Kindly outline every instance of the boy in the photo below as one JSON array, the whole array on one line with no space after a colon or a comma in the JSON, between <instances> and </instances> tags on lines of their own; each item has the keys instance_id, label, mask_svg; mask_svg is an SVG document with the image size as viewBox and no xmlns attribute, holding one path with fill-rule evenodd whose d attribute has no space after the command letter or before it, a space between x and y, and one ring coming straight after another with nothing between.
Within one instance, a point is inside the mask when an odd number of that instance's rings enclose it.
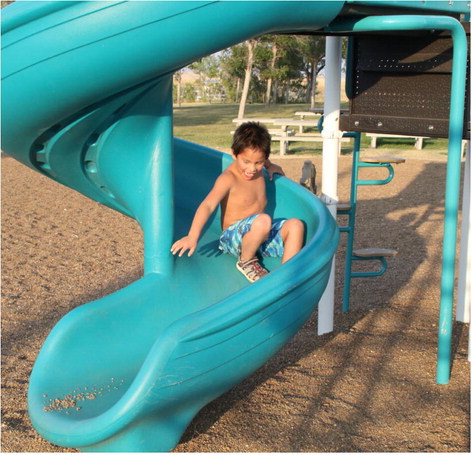
<instances>
[{"instance_id":1,"label":"boy","mask_svg":"<svg viewBox=\"0 0 472 455\"><path fill-rule=\"evenodd\" d=\"M221 204L221 223L223 232L220 238L220 250L238 257L236 268L251 282L257 281L269 272L261 266L256 255L258 253L263 256L282 257L282 264L299 252L302 247L304 235L304 224L296 218L285 220L272 220L270 216L264 212L267 203L265 182L262 170L265 165L272 180L273 173L284 174L280 167L269 161L271 138L266 128L258 123L248 122L239 126L235 132L232 147L234 161L217 179L212 189L197 209L188 235L175 242L171 249L172 254L182 256L188 249L188 257L194 253L202 230L214 210Z\"/></svg>"}]
</instances>

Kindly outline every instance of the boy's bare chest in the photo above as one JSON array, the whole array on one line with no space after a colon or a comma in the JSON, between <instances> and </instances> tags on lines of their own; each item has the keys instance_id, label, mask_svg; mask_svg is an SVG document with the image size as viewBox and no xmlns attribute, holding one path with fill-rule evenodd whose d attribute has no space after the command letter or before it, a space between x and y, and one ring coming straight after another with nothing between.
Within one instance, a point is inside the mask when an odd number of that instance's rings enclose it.
<instances>
[{"instance_id":1,"label":"boy's bare chest","mask_svg":"<svg viewBox=\"0 0 472 455\"><path fill-rule=\"evenodd\" d=\"M256 181L239 183L232 188L229 195L229 203L237 205L248 206L257 205L255 206L265 207L266 203L266 199L265 182L263 178Z\"/></svg>"}]
</instances>

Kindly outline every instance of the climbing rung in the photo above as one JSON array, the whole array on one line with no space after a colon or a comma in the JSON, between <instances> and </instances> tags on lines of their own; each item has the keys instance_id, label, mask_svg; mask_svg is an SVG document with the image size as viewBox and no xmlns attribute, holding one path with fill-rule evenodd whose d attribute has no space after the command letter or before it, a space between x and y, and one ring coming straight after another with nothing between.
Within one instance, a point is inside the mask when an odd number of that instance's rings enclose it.
<instances>
[{"instance_id":1,"label":"climbing rung","mask_svg":"<svg viewBox=\"0 0 472 455\"><path fill-rule=\"evenodd\" d=\"M404 158L390 157L361 157L360 159L359 157L359 162L370 163L377 163L375 164L385 163L400 164L405 162L406 161Z\"/></svg>"},{"instance_id":2,"label":"climbing rung","mask_svg":"<svg viewBox=\"0 0 472 455\"><path fill-rule=\"evenodd\" d=\"M371 257L392 257L396 256L398 252L396 250L379 248L366 248L364 249L359 249L352 252L353 256L368 258Z\"/></svg>"}]
</instances>

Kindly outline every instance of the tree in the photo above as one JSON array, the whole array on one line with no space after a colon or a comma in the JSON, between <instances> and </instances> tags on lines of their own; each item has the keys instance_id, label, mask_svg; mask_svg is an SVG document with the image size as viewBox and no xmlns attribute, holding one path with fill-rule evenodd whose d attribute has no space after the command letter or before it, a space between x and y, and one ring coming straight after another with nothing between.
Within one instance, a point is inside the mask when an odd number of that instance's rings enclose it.
<instances>
[{"instance_id":1,"label":"tree","mask_svg":"<svg viewBox=\"0 0 472 455\"><path fill-rule=\"evenodd\" d=\"M307 83L307 99L306 101L310 103L311 108L315 108L316 88L317 75L324 68L325 46L325 36L309 36L298 36L297 38L299 52L304 61L304 71L306 75Z\"/></svg>"},{"instance_id":2,"label":"tree","mask_svg":"<svg viewBox=\"0 0 472 455\"><path fill-rule=\"evenodd\" d=\"M246 66L245 70L244 81L242 93L240 103L239 102L238 118L244 118L244 113L249 91L249 87L251 79L255 56L255 48L258 42L258 39L252 39L247 41L246 40L247 52Z\"/></svg>"},{"instance_id":3,"label":"tree","mask_svg":"<svg viewBox=\"0 0 472 455\"><path fill-rule=\"evenodd\" d=\"M299 98L300 93L304 93L306 86L307 98L314 108L316 88L316 76L324 65L325 42L324 37L312 36L272 35L266 35L228 48L221 52L216 62L208 62L203 59L190 66L199 74L213 74L208 67L220 66L220 75L227 97L239 103L238 117L244 117L245 107L249 98L258 101L263 101L268 105L271 101L276 102L282 95L287 104L293 96ZM238 96L243 85L241 97Z\"/></svg>"},{"instance_id":4,"label":"tree","mask_svg":"<svg viewBox=\"0 0 472 455\"><path fill-rule=\"evenodd\" d=\"M265 104L270 104L272 96L275 102L277 101L276 96L273 96L273 86L278 82L288 77L290 70L286 65L286 60L287 56L290 52L292 37L287 35L267 35L262 37L262 41L266 43L270 49L270 58L266 69L261 74L266 80L266 85ZM280 64L281 60L284 63Z\"/></svg>"},{"instance_id":5,"label":"tree","mask_svg":"<svg viewBox=\"0 0 472 455\"><path fill-rule=\"evenodd\" d=\"M190 65L188 67L198 75L198 80L197 84L199 89L201 98L205 100L208 99L211 103L212 95L212 84L209 80L217 78L219 75L220 69L219 71L220 66L219 57L214 54L201 58Z\"/></svg>"},{"instance_id":6,"label":"tree","mask_svg":"<svg viewBox=\"0 0 472 455\"><path fill-rule=\"evenodd\" d=\"M181 107L181 103L182 83L182 74L183 70L178 70L180 71L176 71L174 75L174 79L176 83L177 88L176 99L176 103L178 107Z\"/></svg>"},{"instance_id":7,"label":"tree","mask_svg":"<svg viewBox=\"0 0 472 455\"><path fill-rule=\"evenodd\" d=\"M293 36L285 35L280 37L281 41L279 42L283 51L278 62L278 69L277 73L279 84L281 84L283 89L284 102L287 103L290 101L290 97L294 87L298 87L301 86L304 76L303 69L304 68L303 59L298 49L298 44L296 38Z\"/></svg>"},{"instance_id":8,"label":"tree","mask_svg":"<svg viewBox=\"0 0 472 455\"><path fill-rule=\"evenodd\" d=\"M265 36L245 42L243 46L234 46L225 56L225 61L234 74L238 74L238 83L241 77L242 69L242 64L244 60L244 82L242 94L240 101L238 117L243 117L248 97L251 92L254 99L262 99L268 104L273 96L274 101L277 101L276 91L279 84L283 84L288 94L291 79L299 80L301 76L300 68L302 59L296 51L296 42L293 36L285 35L265 35Z\"/></svg>"},{"instance_id":9,"label":"tree","mask_svg":"<svg viewBox=\"0 0 472 455\"><path fill-rule=\"evenodd\" d=\"M245 44L239 44L222 51L220 60L223 84L228 95L236 102L238 103L241 86L241 82L244 78L246 63L246 54L247 52Z\"/></svg>"},{"instance_id":10,"label":"tree","mask_svg":"<svg viewBox=\"0 0 472 455\"><path fill-rule=\"evenodd\" d=\"M266 105L269 105L271 100L272 86L273 78L274 76L276 63L279 55L279 48L277 44L277 42L274 42L272 46L272 58L270 62L270 71L269 76L267 80L267 84L265 102Z\"/></svg>"}]
</instances>

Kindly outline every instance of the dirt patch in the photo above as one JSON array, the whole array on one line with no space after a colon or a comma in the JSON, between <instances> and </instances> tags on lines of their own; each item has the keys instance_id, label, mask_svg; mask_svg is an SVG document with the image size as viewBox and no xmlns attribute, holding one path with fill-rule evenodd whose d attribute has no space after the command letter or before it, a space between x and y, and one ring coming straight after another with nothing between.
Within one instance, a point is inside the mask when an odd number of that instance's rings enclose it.
<instances>
[{"instance_id":1,"label":"dirt patch","mask_svg":"<svg viewBox=\"0 0 472 455\"><path fill-rule=\"evenodd\" d=\"M316 312L289 344L254 374L236 387L204 408L190 424L175 452L468 452L470 448L470 365L467 359L468 324L455 323L453 337L453 366L450 384L435 385L436 352L444 201L445 156L430 154L421 160L411 151L405 164L397 166L395 179L387 186L360 188L355 247L381 247L397 249L398 256L390 260L388 272L383 277L353 280L351 291L351 311L341 313L343 263L345 240L343 236L336 259L336 299L335 330L329 334L316 336ZM34 431L27 416L26 397L29 374L44 339L57 321L74 307L106 295L136 280L142 273L142 235L135 222L51 181L9 158L2 159L2 259L2 451L7 452L72 452L76 450L53 446ZM279 158L273 160L282 164L288 176L298 182L305 157ZM351 157L340 158L340 200L348 200ZM311 157L318 170L317 184L321 182L321 157Z\"/></svg>"}]
</instances>

